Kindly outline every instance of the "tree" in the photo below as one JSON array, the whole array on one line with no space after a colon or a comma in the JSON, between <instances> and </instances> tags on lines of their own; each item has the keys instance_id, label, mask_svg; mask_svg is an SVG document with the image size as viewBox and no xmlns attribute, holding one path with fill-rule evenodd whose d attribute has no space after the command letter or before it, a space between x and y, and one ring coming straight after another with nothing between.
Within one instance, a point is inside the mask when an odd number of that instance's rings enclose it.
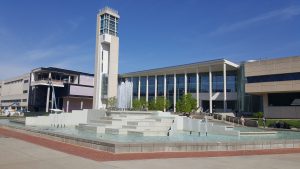
<instances>
[{"instance_id":1,"label":"tree","mask_svg":"<svg viewBox=\"0 0 300 169\"><path fill-rule=\"evenodd\" d=\"M107 102L108 106L108 109L111 109L116 108L117 104L117 98L115 97L110 97L112 98L108 98Z\"/></svg>"},{"instance_id":2,"label":"tree","mask_svg":"<svg viewBox=\"0 0 300 169\"><path fill-rule=\"evenodd\" d=\"M148 108L148 103L144 97L143 97L139 99L134 99L132 103L133 110L144 110Z\"/></svg>"},{"instance_id":3,"label":"tree","mask_svg":"<svg viewBox=\"0 0 300 169\"><path fill-rule=\"evenodd\" d=\"M197 100L194 98L193 98L191 94L186 94L182 96L181 97L177 102L176 105L176 111L178 112L189 113L189 114L194 110L196 110L197 106Z\"/></svg>"},{"instance_id":4,"label":"tree","mask_svg":"<svg viewBox=\"0 0 300 169\"><path fill-rule=\"evenodd\" d=\"M151 110L157 110L164 111L165 108L166 110L169 106L169 101L164 98L163 96L160 96L155 99L157 100L154 100L154 99L149 102L149 104L148 109Z\"/></svg>"},{"instance_id":5,"label":"tree","mask_svg":"<svg viewBox=\"0 0 300 169\"><path fill-rule=\"evenodd\" d=\"M136 99L134 99L132 103L132 106L133 110L141 110L141 106L142 108L140 100Z\"/></svg>"}]
</instances>

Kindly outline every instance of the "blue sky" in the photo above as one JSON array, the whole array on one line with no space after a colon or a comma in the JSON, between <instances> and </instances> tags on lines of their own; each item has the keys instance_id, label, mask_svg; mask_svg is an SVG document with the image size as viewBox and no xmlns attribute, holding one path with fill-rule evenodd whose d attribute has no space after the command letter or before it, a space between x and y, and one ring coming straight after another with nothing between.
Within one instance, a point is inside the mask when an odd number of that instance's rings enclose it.
<instances>
[{"instance_id":1,"label":"blue sky","mask_svg":"<svg viewBox=\"0 0 300 169\"><path fill-rule=\"evenodd\" d=\"M202 1L197 0L85 0L0 0L0 80L24 73L34 68L52 66L93 73L94 69L94 63L96 16L97 11L106 5L118 10L121 16L119 25L120 39L119 73L122 73L153 68L161 67L219 58L226 58L237 63L244 60L273 58L278 57L300 55L300 1L296 0L227 0Z\"/></svg>"}]
</instances>

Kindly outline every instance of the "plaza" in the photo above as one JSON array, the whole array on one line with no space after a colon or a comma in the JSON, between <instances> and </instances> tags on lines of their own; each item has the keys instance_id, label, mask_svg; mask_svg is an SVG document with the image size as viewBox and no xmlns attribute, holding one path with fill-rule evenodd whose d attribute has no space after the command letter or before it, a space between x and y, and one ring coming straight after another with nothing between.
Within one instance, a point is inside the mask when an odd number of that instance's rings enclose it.
<instances>
[{"instance_id":1,"label":"plaza","mask_svg":"<svg viewBox=\"0 0 300 169\"><path fill-rule=\"evenodd\" d=\"M196 62L124 73L119 73L119 68L126 65L119 64L119 41L121 17L118 11L109 7L104 7L97 12L95 42L96 46L94 64L94 74L55 67L41 67L33 69L23 75L0 81L0 107L9 118L0 120L0 149L5 153L5 157L0 159L0 167L7 168L54 166L68 168L98 167L109 168L141 168L147 163L149 168L166 166L176 168L181 168L188 165L195 168L201 165L208 168L220 168L239 167L252 168L257 165L257 160L264 159L269 162L260 166L267 168L274 167L281 168L287 166L292 168L298 165L300 149L300 134L299 129L295 128L289 130L259 127L258 119L262 117L252 118L257 113L262 113L263 118L278 119L300 119L299 103L300 89L300 56L287 56L279 58L252 60L245 60L236 62L226 58L203 60L198 55L200 61ZM154 104L162 103L163 106L151 108L149 103ZM23 113L26 118L14 118ZM192 110L179 109L182 105ZM190 105L186 102L182 104L183 100L190 100ZM15 149L19 149L19 154L15 153ZM244 116L250 117L245 121Z\"/></svg>"},{"instance_id":2,"label":"plaza","mask_svg":"<svg viewBox=\"0 0 300 169\"><path fill-rule=\"evenodd\" d=\"M88 168L92 169L95 168L116 169L155 168L172 168L176 169L185 168L197 168L201 167L210 168L241 168L250 169L257 166L257 161L260 161L259 166L263 168L270 168L279 169L283 168L290 169L295 169L299 166L300 153L264 155L253 155L231 156L201 157L175 158L139 160L134 160L132 159L128 161L122 160L101 160L101 157L93 160L83 156L76 156L62 151L58 151L20 140L3 136L5 135L0 134L0 149L3 154L0 159L0 166L2 169L35 168L51 169L54 167L67 169Z\"/></svg>"}]
</instances>

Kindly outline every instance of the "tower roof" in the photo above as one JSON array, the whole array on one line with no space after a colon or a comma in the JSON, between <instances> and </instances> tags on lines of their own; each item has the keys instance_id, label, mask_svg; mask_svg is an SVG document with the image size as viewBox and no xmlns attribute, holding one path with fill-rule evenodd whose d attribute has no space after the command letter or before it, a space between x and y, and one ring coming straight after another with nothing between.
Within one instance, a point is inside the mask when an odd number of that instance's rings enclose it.
<instances>
[{"instance_id":1,"label":"tower roof","mask_svg":"<svg viewBox=\"0 0 300 169\"><path fill-rule=\"evenodd\" d=\"M118 18L120 18L120 17L117 10L111 8L107 6L99 10L99 14L101 15L106 13L114 16Z\"/></svg>"}]
</instances>

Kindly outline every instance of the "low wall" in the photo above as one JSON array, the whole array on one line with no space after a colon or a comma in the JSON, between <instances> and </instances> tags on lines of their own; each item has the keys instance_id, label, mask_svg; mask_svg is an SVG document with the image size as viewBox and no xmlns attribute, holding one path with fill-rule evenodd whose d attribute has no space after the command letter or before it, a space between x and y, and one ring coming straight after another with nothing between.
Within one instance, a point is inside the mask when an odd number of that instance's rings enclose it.
<instances>
[{"instance_id":1,"label":"low wall","mask_svg":"<svg viewBox=\"0 0 300 169\"><path fill-rule=\"evenodd\" d=\"M73 113L64 113L54 114L50 114L46 116L26 117L25 122L26 125L37 126L53 126L51 125L58 126L56 125L63 126L72 126L77 125L80 123L87 123L91 120L106 116L105 115L105 110L104 110L103 110L83 109L85 110L75 110L71 112Z\"/></svg>"},{"instance_id":2,"label":"low wall","mask_svg":"<svg viewBox=\"0 0 300 169\"><path fill-rule=\"evenodd\" d=\"M62 142L94 149L108 152L117 153L128 153L151 152L194 152L217 151L235 151L258 150L267 150L287 148L300 148L300 139L290 140L260 140L243 142L239 141L233 142L212 142L214 141L206 142L196 142L192 143L188 142L173 142L157 143L159 142L151 143L122 143L109 141L99 140L95 140L79 138L73 136L69 136L55 133L52 133L48 131L42 131L25 128L15 127L14 125L13 130L17 130L19 132L26 133L53 140Z\"/></svg>"},{"instance_id":3,"label":"low wall","mask_svg":"<svg viewBox=\"0 0 300 169\"><path fill-rule=\"evenodd\" d=\"M242 125L240 118L241 117L237 117L227 116L226 115L225 120L229 122L238 124ZM250 127L258 127L258 125L257 121L248 119L245 119L244 125Z\"/></svg>"},{"instance_id":4,"label":"low wall","mask_svg":"<svg viewBox=\"0 0 300 169\"><path fill-rule=\"evenodd\" d=\"M300 117L300 106L268 106L268 111L266 112L265 113L266 118L292 118L299 119Z\"/></svg>"}]
</instances>

